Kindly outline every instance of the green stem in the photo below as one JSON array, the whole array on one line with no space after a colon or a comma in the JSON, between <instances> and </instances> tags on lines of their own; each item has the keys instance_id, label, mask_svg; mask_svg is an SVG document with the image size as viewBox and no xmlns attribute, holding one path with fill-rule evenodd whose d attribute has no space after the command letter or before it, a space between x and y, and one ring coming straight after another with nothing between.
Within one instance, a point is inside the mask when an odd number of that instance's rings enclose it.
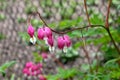
<instances>
[{"instance_id":1,"label":"green stem","mask_svg":"<svg viewBox=\"0 0 120 80\"><path fill-rule=\"evenodd\" d=\"M109 28L105 28L109 35L109 37L110 37L113 44L119 54L120 54L120 50L116 44L110 32Z\"/></svg>"}]
</instances>

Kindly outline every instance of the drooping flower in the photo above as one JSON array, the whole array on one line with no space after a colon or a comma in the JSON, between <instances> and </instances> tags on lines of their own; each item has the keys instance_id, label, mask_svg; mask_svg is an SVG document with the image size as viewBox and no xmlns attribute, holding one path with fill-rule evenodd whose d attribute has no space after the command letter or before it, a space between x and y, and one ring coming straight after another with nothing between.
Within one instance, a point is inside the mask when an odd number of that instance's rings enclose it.
<instances>
[{"instance_id":1,"label":"drooping flower","mask_svg":"<svg viewBox=\"0 0 120 80\"><path fill-rule=\"evenodd\" d=\"M31 38L32 37L34 36L34 29L31 24L28 26L27 32Z\"/></svg>"},{"instance_id":2,"label":"drooping flower","mask_svg":"<svg viewBox=\"0 0 120 80\"><path fill-rule=\"evenodd\" d=\"M35 33L33 26L30 24L28 27L27 32L31 38L30 37L30 42L34 44L36 43L36 38L34 36L34 31Z\"/></svg>"},{"instance_id":3,"label":"drooping flower","mask_svg":"<svg viewBox=\"0 0 120 80\"><path fill-rule=\"evenodd\" d=\"M66 35L58 37L57 41L58 47L59 49L63 49L64 52L66 52L66 48L71 46L71 41L68 35Z\"/></svg>"},{"instance_id":4,"label":"drooping flower","mask_svg":"<svg viewBox=\"0 0 120 80\"><path fill-rule=\"evenodd\" d=\"M41 63L35 64L31 62L27 62L23 70L23 73L29 76L36 76L40 74L41 74L42 67L41 66L42 64Z\"/></svg>"},{"instance_id":5,"label":"drooping flower","mask_svg":"<svg viewBox=\"0 0 120 80\"><path fill-rule=\"evenodd\" d=\"M54 41L53 37L51 37L47 39L47 43L49 47L49 51L52 52L54 52L55 47L54 46Z\"/></svg>"},{"instance_id":6,"label":"drooping flower","mask_svg":"<svg viewBox=\"0 0 120 80\"><path fill-rule=\"evenodd\" d=\"M38 39L42 39L43 41L43 39L52 37L52 32L50 28L46 27L41 27L43 28L39 28L38 31Z\"/></svg>"},{"instance_id":7,"label":"drooping flower","mask_svg":"<svg viewBox=\"0 0 120 80\"><path fill-rule=\"evenodd\" d=\"M61 37L58 37L57 41L58 47L59 49L63 49L65 45L65 40L64 42L63 36L59 36Z\"/></svg>"},{"instance_id":8,"label":"drooping flower","mask_svg":"<svg viewBox=\"0 0 120 80\"><path fill-rule=\"evenodd\" d=\"M50 52L53 52L54 50L54 39L53 38L51 29L48 27L44 26L44 27L38 29L38 36L37 34L38 38L38 39L43 40L45 40L45 42L49 47Z\"/></svg>"}]
</instances>

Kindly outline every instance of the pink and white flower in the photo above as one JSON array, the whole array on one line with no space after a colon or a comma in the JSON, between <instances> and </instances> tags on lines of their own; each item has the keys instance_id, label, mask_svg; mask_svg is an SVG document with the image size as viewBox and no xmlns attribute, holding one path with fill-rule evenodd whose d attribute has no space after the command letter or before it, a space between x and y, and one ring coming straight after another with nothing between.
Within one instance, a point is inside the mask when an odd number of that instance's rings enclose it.
<instances>
[{"instance_id":1,"label":"pink and white flower","mask_svg":"<svg viewBox=\"0 0 120 80\"><path fill-rule=\"evenodd\" d=\"M43 40L45 40L45 42L49 47L50 52L53 52L54 50L54 39L53 38L51 29L48 27L44 26L44 27L38 29L38 36L37 34L38 38L38 39Z\"/></svg>"},{"instance_id":2,"label":"pink and white flower","mask_svg":"<svg viewBox=\"0 0 120 80\"><path fill-rule=\"evenodd\" d=\"M52 32L50 28L45 26L46 27L39 28L38 31L38 39L42 39L43 41L43 39L52 37Z\"/></svg>"},{"instance_id":3,"label":"pink and white flower","mask_svg":"<svg viewBox=\"0 0 120 80\"><path fill-rule=\"evenodd\" d=\"M36 43L36 38L34 37L34 33L35 31L32 25L30 24L28 27L27 32L31 38L30 37L30 42L34 44Z\"/></svg>"},{"instance_id":4,"label":"pink and white flower","mask_svg":"<svg viewBox=\"0 0 120 80\"><path fill-rule=\"evenodd\" d=\"M58 37L57 41L58 47L59 49L63 49L64 52L66 52L66 48L70 47L71 45L71 41L68 35L66 35Z\"/></svg>"}]
</instances>

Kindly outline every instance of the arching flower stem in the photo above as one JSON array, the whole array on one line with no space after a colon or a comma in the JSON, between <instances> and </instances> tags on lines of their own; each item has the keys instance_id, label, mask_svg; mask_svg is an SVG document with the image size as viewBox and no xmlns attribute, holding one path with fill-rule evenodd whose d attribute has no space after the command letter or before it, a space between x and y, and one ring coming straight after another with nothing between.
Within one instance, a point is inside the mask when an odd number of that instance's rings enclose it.
<instances>
[{"instance_id":1,"label":"arching flower stem","mask_svg":"<svg viewBox=\"0 0 120 80\"><path fill-rule=\"evenodd\" d=\"M98 25L100 24L95 25L91 25L93 24L85 26L76 28L73 28L69 30L63 31L58 31L54 30L48 26L44 19L42 17L39 12L34 13L32 14L38 14L40 19L42 20L43 24L50 28L52 32L59 34L66 34L73 31L78 30L82 30L87 28L93 28L97 27L105 29L108 33L110 38L111 38L111 40L114 45L114 46L119 54L120 54L120 51L113 38L112 37L112 36L109 30L108 31L108 27L107 29L104 25ZM92 27L90 27L90 26L91 26Z\"/></svg>"}]
</instances>

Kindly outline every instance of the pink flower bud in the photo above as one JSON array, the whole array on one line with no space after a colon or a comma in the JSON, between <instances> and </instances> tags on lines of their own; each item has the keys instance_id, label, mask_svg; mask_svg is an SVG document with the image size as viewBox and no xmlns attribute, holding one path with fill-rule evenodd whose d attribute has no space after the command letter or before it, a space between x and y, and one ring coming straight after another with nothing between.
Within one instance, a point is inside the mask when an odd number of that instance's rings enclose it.
<instances>
[{"instance_id":1,"label":"pink flower bud","mask_svg":"<svg viewBox=\"0 0 120 80\"><path fill-rule=\"evenodd\" d=\"M41 27L40 29L39 27L38 32L38 36L37 34L38 38L38 39L42 39L42 41L44 37L44 33Z\"/></svg>"},{"instance_id":2,"label":"pink flower bud","mask_svg":"<svg viewBox=\"0 0 120 80\"><path fill-rule=\"evenodd\" d=\"M58 47L59 49L63 49L65 45L65 42L62 36L61 36L59 37L58 37L57 41Z\"/></svg>"},{"instance_id":3,"label":"pink flower bud","mask_svg":"<svg viewBox=\"0 0 120 80\"><path fill-rule=\"evenodd\" d=\"M33 64L32 62L27 62L25 66L26 68L30 68Z\"/></svg>"},{"instance_id":4,"label":"pink flower bud","mask_svg":"<svg viewBox=\"0 0 120 80\"><path fill-rule=\"evenodd\" d=\"M54 42L53 37L49 37L47 40L49 46L50 45L52 48L54 44Z\"/></svg>"},{"instance_id":5,"label":"pink flower bud","mask_svg":"<svg viewBox=\"0 0 120 80\"><path fill-rule=\"evenodd\" d=\"M71 41L68 35L64 35L65 43L67 47L70 47L71 45Z\"/></svg>"},{"instance_id":6,"label":"pink flower bud","mask_svg":"<svg viewBox=\"0 0 120 80\"><path fill-rule=\"evenodd\" d=\"M52 36L52 32L50 28L48 27L43 27L43 29L45 32L45 34L48 38Z\"/></svg>"},{"instance_id":7,"label":"pink flower bud","mask_svg":"<svg viewBox=\"0 0 120 80\"><path fill-rule=\"evenodd\" d=\"M30 26L29 24L28 30L27 28L27 32L30 36L31 37L35 36L34 35L34 29L31 24Z\"/></svg>"}]
</instances>

